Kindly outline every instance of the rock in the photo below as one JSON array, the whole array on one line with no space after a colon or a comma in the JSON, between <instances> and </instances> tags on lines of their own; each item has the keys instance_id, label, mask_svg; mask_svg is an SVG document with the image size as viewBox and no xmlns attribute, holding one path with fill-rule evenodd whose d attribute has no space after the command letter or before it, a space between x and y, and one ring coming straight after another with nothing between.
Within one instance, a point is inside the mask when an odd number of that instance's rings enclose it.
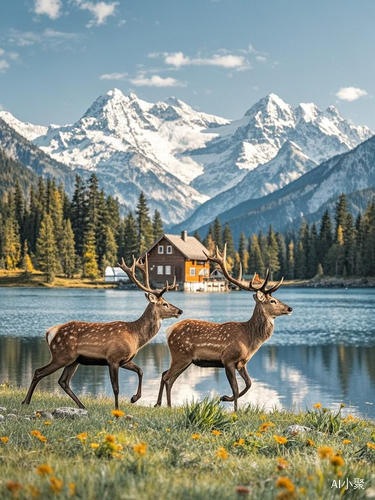
<instances>
[{"instance_id":1,"label":"rock","mask_svg":"<svg viewBox=\"0 0 375 500\"><path fill-rule=\"evenodd\" d=\"M0 414L0 422L5 420L5 419L4 415Z\"/></svg>"},{"instance_id":2,"label":"rock","mask_svg":"<svg viewBox=\"0 0 375 500\"><path fill-rule=\"evenodd\" d=\"M303 426L295 424L294 425L290 425L286 430L286 432L292 436L295 436L299 434L304 433L311 431L312 431L312 429L306 426Z\"/></svg>"},{"instance_id":3,"label":"rock","mask_svg":"<svg viewBox=\"0 0 375 500\"><path fill-rule=\"evenodd\" d=\"M52 413L53 418L69 418L73 419L88 416L88 411L84 409L75 408L67 407L58 407L60 408L56 408Z\"/></svg>"},{"instance_id":4,"label":"rock","mask_svg":"<svg viewBox=\"0 0 375 500\"><path fill-rule=\"evenodd\" d=\"M4 407L0 407L0 413L6 413L7 411L8 410Z\"/></svg>"},{"instance_id":5,"label":"rock","mask_svg":"<svg viewBox=\"0 0 375 500\"><path fill-rule=\"evenodd\" d=\"M10 413L6 416L8 419L12 419L17 418L17 415L13 413Z\"/></svg>"},{"instance_id":6,"label":"rock","mask_svg":"<svg viewBox=\"0 0 375 500\"><path fill-rule=\"evenodd\" d=\"M133 420L133 416L129 414L128 415L127 414L125 418L127 419L125 420Z\"/></svg>"}]
</instances>

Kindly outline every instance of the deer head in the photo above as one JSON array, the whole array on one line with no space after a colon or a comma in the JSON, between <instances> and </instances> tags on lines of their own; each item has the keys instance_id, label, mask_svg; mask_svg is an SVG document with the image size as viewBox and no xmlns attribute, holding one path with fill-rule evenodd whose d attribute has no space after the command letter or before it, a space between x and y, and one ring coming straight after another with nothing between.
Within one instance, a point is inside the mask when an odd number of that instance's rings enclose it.
<instances>
[{"instance_id":1,"label":"deer head","mask_svg":"<svg viewBox=\"0 0 375 500\"><path fill-rule=\"evenodd\" d=\"M260 285L256 285L255 282L256 272L250 282L246 282L242 280L242 266L240 265L239 275L237 279L230 275L227 269L226 260L226 243L221 254L218 247L216 247L215 255L211 257L205 253L205 254L210 261L217 263L220 267L226 279L241 289L248 291L256 292L253 297L257 305L262 309L266 316L273 318L286 314L289 315L292 313L292 308L272 296L271 294L277 291L283 282L283 278L273 286L267 289L270 274L267 268L265 280Z\"/></svg>"},{"instance_id":2,"label":"deer head","mask_svg":"<svg viewBox=\"0 0 375 500\"><path fill-rule=\"evenodd\" d=\"M176 289L176 278L175 276L172 285L169 285L168 280L162 289L152 289L149 282L148 263L147 254L146 254L143 262L140 258L136 259L133 255L133 262L131 267L127 266L123 257L118 265L138 287L146 292L145 294L146 298L149 302L151 307L157 314L160 319L170 318L174 317L178 318L183 312L182 310L167 301L163 298L163 294L168 291ZM138 269L143 273L145 285L143 284L136 278L136 269Z\"/></svg>"}]
</instances>

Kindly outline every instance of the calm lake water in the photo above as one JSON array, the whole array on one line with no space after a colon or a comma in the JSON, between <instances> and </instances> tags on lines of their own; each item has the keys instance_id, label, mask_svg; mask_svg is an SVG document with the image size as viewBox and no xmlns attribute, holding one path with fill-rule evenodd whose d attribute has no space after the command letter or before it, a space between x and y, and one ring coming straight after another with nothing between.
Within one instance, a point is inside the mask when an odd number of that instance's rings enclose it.
<instances>
[{"instance_id":1,"label":"calm lake water","mask_svg":"<svg viewBox=\"0 0 375 500\"><path fill-rule=\"evenodd\" d=\"M345 412L375 418L375 336L375 289L332 290L283 288L276 295L294 309L292 316L279 318L275 321L275 331L272 337L251 360L248 367L253 384L249 392L239 400L242 404L261 404L267 409L274 407L299 408L304 409L319 401L325 406L335 408L343 401L346 405ZM72 320L94 321L133 320L141 314L146 305L144 294L137 291L103 290L0 288L0 383L6 381L24 387L29 385L34 369L49 362L49 352L43 332L50 326ZM200 318L214 321L245 320L251 316L254 302L251 295L245 291L219 294L197 294L169 293L167 299L184 310L183 317ZM179 405L188 400L229 393L229 385L222 369L190 366L173 386L172 401ZM139 352L135 360L144 370L144 380L141 404L153 404L156 400L161 374L169 365L169 357L165 336L165 329L176 320L167 320L154 340ZM72 387L77 394L112 394L107 367L86 367L80 366L73 380ZM128 398L136 391L137 379L131 372L120 370L120 389L122 398ZM63 391L57 387L59 372L42 380L38 387L53 391ZM67 397L67 404L74 403Z\"/></svg>"}]
</instances>

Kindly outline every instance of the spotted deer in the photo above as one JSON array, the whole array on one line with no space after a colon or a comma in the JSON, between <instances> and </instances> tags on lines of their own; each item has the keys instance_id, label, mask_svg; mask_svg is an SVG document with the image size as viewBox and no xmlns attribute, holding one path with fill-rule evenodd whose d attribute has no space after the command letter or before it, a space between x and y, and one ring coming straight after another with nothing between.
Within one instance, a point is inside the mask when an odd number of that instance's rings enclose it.
<instances>
[{"instance_id":1,"label":"spotted deer","mask_svg":"<svg viewBox=\"0 0 375 500\"><path fill-rule=\"evenodd\" d=\"M137 320L130 322L117 321L104 323L73 321L64 324L51 327L46 332L46 339L51 355L51 360L47 365L36 370L26 397L23 403L29 404L36 386L41 379L64 367L64 369L58 382L61 387L75 402L81 408L85 407L70 388L70 382L79 364L86 365L108 365L115 400L115 408L118 409L118 400L119 388L118 377L119 367L135 372L138 376L138 388L136 394L132 396L131 403L136 402L141 396L142 379L143 371L132 360L140 349L146 344L158 333L163 319L167 318L178 317L182 314L182 310L163 299L163 293L176 288L176 279L171 286L167 281L163 289L151 289L149 282L147 255L143 263L133 257L132 267L128 267L123 259L119 265L133 282L141 289L145 291L145 295L149 303L143 313ZM136 268L143 272L145 284L141 283L136 276Z\"/></svg>"},{"instance_id":2,"label":"spotted deer","mask_svg":"<svg viewBox=\"0 0 375 500\"><path fill-rule=\"evenodd\" d=\"M247 371L246 364L258 350L272 335L274 328L274 319L279 316L292 314L292 308L270 295L282 285L283 278L275 285L266 289L269 278L268 269L265 279L261 285L255 285L255 275L249 283L242 281L240 271L240 276L237 280L229 274L226 264L226 245L221 254L217 247L214 258L207 255L209 260L219 265L226 279L240 289L248 291L254 291L255 306L252 317L246 322L237 322L215 323L201 320L187 319L179 322L170 327L167 332L168 337L167 341L171 356L170 368L162 374L160 388L157 402L155 406L161 406L164 387L166 387L167 403L171 407L171 389L178 376L192 364L203 367L223 367L232 390L233 396L222 396L221 401L233 401L236 411L238 398L244 395L251 388L251 380ZM236 369L245 382L245 388L239 392L236 376Z\"/></svg>"}]
</instances>

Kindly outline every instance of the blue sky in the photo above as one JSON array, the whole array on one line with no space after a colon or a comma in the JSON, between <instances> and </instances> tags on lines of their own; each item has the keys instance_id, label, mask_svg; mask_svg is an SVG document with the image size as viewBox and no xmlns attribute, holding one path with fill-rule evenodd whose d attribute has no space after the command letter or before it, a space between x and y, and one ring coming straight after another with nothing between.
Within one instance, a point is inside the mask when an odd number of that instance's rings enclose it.
<instances>
[{"instance_id":1,"label":"blue sky","mask_svg":"<svg viewBox=\"0 0 375 500\"><path fill-rule=\"evenodd\" d=\"M116 86L126 93L132 91L142 98L153 101L173 95L204 111L230 118L240 118L255 101L270 92L275 92L289 103L314 102L322 108L334 103L344 116L375 129L375 112L374 90L375 2L371 0L333 0L327 1L287 0L132 0L14 0L0 2L0 106L23 120L43 124L72 122L79 118L97 96Z\"/></svg>"}]
</instances>

